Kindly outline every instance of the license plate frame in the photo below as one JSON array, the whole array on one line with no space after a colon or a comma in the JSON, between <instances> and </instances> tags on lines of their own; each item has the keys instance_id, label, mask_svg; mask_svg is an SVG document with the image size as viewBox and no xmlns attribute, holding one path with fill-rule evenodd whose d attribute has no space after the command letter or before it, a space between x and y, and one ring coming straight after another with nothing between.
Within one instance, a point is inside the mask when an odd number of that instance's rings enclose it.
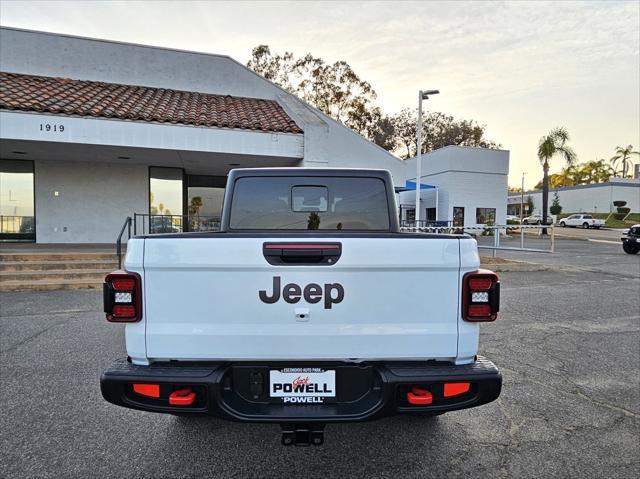
<instances>
[{"instance_id":1,"label":"license plate frame","mask_svg":"<svg viewBox=\"0 0 640 479\"><path fill-rule=\"evenodd\" d=\"M336 402L337 398L336 379L336 369L317 367L285 367L269 369L269 398L271 402L291 405L320 404Z\"/></svg>"}]
</instances>

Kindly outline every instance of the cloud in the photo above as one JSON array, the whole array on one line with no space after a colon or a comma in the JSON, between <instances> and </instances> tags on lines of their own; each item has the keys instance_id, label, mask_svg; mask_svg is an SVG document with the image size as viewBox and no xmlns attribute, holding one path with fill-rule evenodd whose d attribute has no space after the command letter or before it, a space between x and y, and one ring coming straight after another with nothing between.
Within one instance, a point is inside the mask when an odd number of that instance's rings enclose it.
<instances>
[{"instance_id":1,"label":"cloud","mask_svg":"<svg viewBox=\"0 0 640 479\"><path fill-rule=\"evenodd\" d=\"M4 0L0 4L0 19L7 25L231 55L246 63L253 45L268 44L276 51L290 50L297 54L312 52L328 61L347 60L363 78L371 82L385 111L395 111L415 105L417 89L431 87L443 91L429 106L463 117L472 117L487 125L495 139L512 150L512 169L535 168L535 144L547 129L562 123L573 133L573 143L582 159L609 154L617 144L639 144L640 8L639 2L217 2L16 2Z\"/></svg>"}]
</instances>

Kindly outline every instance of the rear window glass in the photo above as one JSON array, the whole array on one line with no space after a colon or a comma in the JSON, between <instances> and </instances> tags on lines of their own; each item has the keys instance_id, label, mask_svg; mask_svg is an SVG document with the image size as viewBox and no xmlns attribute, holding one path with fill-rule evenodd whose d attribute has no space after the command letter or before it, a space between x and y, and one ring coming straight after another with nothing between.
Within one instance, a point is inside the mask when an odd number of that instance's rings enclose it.
<instances>
[{"instance_id":1,"label":"rear window glass","mask_svg":"<svg viewBox=\"0 0 640 479\"><path fill-rule=\"evenodd\" d=\"M581 218L586 219L592 219L592 216L590 215L583 215L583 217Z\"/></svg>"},{"instance_id":2,"label":"rear window glass","mask_svg":"<svg viewBox=\"0 0 640 479\"><path fill-rule=\"evenodd\" d=\"M236 180L231 205L229 226L232 230L389 230L389 221L385 183L379 178L317 177L246 177Z\"/></svg>"}]
</instances>

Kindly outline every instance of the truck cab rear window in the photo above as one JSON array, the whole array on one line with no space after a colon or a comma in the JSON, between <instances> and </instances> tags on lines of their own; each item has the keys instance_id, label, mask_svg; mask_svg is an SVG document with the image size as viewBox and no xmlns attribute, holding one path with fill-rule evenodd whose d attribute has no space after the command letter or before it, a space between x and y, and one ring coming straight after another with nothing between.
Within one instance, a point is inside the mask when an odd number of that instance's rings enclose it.
<instances>
[{"instance_id":1,"label":"truck cab rear window","mask_svg":"<svg viewBox=\"0 0 640 479\"><path fill-rule=\"evenodd\" d=\"M321 177L242 177L235 182L230 211L230 230L319 230L388 231L390 226L385 183L379 178Z\"/></svg>"}]
</instances>

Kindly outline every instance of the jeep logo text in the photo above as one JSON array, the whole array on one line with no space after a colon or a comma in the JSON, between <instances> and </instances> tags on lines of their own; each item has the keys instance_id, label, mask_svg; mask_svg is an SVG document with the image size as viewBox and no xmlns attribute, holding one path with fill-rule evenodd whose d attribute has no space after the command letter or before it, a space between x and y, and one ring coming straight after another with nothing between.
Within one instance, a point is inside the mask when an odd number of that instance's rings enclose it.
<instances>
[{"instance_id":1,"label":"jeep logo text","mask_svg":"<svg viewBox=\"0 0 640 479\"><path fill-rule=\"evenodd\" d=\"M324 283L324 291L319 284L311 283L305 286L303 291L301 286L295 283L286 284L281 290L281 279L278 275L273 278L272 292L269 296L266 290L259 290L259 297L262 302L269 304L276 303L282 295L285 302L292 304L298 303L302 297L307 303L314 304L319 302L324 298L324 309L331 309L333 304L339 304L344 298L344 289L342 285L338 283Z\"/></svg>"}]
</instances>

